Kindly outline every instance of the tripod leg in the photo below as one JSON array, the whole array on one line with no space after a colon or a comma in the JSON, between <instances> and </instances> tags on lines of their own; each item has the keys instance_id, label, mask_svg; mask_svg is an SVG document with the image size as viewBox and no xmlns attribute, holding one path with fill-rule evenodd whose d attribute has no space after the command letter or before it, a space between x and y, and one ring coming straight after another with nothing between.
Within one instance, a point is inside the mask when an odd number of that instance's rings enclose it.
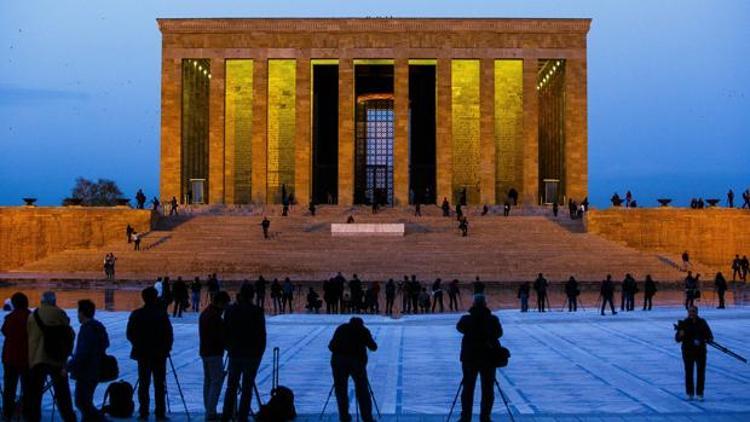
<instances>
[{"instance_id":1,"label":"tripod leg","mask_svg":"<svg viewBox=\"0 0 750 422\"><path fill-rule=\"evenodd\" d=\"M369 380L367 380L368 389L377 413L379 418L382 418L382 416L375 398L373 390L370 384Z\"/></svg>"},{"instance_id":2,"label":"tripod leg","mask_svg":"<svg viewBox=\"0 0 750 422\"><path fill-rule=\"evenodd\" d=\"M509 419L513 422L514 422L514 418L508 403L508 401L503 391L500 386L496 378L495 380L495 384L501 397L503 401L509 416Z\"/></svg>"},{"instance_id":3,"label":"tripod leg","mask_svg":"<svg viewBox=\"0 0 750 422\"><path fill-rule=\"evenodd\" d=\"M181 387L178 377L176 373L174 365L170 354L169 356L168 354L168 358L172 371L173 375L175 379L178 390L186 415L187 420L190 421L190 416L186 403Z\"/></svg>"},{"instance_id":4,"label":"tripod leg","mask_svg":"<svg viewBox=\"0 0 750 422\"><path fill-rule=\"evenodd\" d=\"M450 422L454 408L463 386L463 378L462 380L459 384L457 391L454 397L454 399L450 408L449 413L447 417L446 422Z\"/></svg>"},{"instance_id":5,"label":"tripod leg","mask_svg":"<svg viewBox=\"0 0 750 422\"><path fill-rule=\"evenodd\" d=\"M324 406L320 414L319 419L320 420L322 420L326 409L331 397L334 390L334 385L332 385L330 390L329 391L326 401L325 400Z\"/></svg>"}]
</instances>

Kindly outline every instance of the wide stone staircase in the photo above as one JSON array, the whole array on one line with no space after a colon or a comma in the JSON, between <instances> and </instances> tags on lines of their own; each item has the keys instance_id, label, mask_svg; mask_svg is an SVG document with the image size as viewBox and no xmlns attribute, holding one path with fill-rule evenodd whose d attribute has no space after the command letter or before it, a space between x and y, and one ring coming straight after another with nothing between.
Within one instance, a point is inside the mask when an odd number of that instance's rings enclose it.
<instances>
[{"instance_id":1,"label":"wide stone staircase","mask_svg":"<svg viewBox=\"0 0 750 422\"><path fill-rule=\"evenodd\" d=\"M476 275L487 281L510 281L533 280L540 271L551 281L561 281L572 275L582 281L598 281L608 273L620 280L628 271L641 280L647 273L664 282L681 280L684 276L672 263L674 258L640 252L585 232L581 220L571 220L563 212L556 219L544 208L514 209L510 217L503 217L500 207L491 209L489 215L481 216L479 208L468 208L469 237L461 237L455 217L442 217L440 208L423 205L421 217L414 217L413 210L388 208L374 215L365 207L348 208L332 206L320 206L316 216L310 216L306 208L297 206L288 217L280 217L280 207L256 208L198 208L175 217L161 217L155 229L144 236L140 251L133 251L123 231L122 241L100 249L63 251L12 271L16 275L53 274L63 278L93 278L101 276L104 255L112 251L117 257L117 278L141 280L161 275L193 277L215 272L227 279L255 278L259 273L267 277L290 277L295 280L312 281L330 277L338 270L348 274L356 273L363 279L401 278L406 274L416 274L423 279L434 278L472 280ZM349 214L358 222L405 223L406 235L402 237L331 237L330 223L345 222ZM271 222L270 239L264 239L260 225L262 215L268 215Z\"/></svg>"}]
</instances>

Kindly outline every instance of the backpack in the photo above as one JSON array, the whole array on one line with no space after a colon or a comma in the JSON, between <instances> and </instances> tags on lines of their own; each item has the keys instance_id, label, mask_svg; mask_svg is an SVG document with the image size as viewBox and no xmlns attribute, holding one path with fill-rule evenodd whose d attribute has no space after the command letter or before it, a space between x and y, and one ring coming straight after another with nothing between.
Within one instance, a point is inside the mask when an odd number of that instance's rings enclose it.
<instances>
[{"instance_id":1,"label":"backpack","mask_svg":"<svg viewBox=\"0 0 750 422\"><path fill-rule=\"evenodd\" d=\"M110 383L106 389L101 410L102 412L116 418L131 418L134 411L135 405L133 399L134 390L130 383L122 380Z\"/></svg>"},{"instance_id":2,"label":"backpack","mask_svg":"<svg viewBox=\"0 0 750 422\"><path fill-rule=\"evenodd\" d=\"M119 367L117 359L111 355L104 354L102 358L99 376L99 382L105 382L114 381L119 375Z\"/></svg>"},{"instance_id":3,"label":"backpack","mask_svg":"<svg viewBox=\"0 0 750 422\"><path fill-rule=\"evenodd\" d=\"M279 347L273 348L273 368L271 398L267 403L261 406L259 411L256 417L256 421L263 422L282 422L294 420L297 416L294 401L294 394L292 390L287 387L278 385L279 371Z\"/></svg>"},{"instance_id":4,"label":"backpack","mask_svg":"<svg viewBox=\"0 0 750 422\"><path fill-rule=\"evenodd\" d=\"M48 325L44 324L36 309L33 313L35 321L42 331L44 342L43 346L45 354L50 358L56 361L65 361L71 354L73 350L75 338L75 332L70 325Z\"/></svg>"}]
</instances>

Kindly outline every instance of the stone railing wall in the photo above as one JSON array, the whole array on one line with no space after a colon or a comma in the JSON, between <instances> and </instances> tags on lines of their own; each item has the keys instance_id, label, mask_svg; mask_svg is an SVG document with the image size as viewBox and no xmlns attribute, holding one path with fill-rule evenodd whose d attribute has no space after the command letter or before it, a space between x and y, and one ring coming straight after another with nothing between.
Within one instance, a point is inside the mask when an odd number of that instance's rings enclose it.
<instances>
[{"instance_id":1,"label":"stone railing wall","mask_svg":"<svg viewBox=\"0 0 750 422\"><path fill-rule=\"evenodd\" d=\"M692 261L696 261L724 271L725 275L735 254L750 256L750 211L746 210L721 208L694 209L665 207L661 208L612 208L604 210L592 210L587 213L585 223L587 231L643 251L665 253L678 257L684 251L688 251Z\"/></svg>"},{"instance_id":2,"label":"stone railing wall","mask_svg":"<svg viewBox=\"0 0 750 422\"><path fill-rule=\"evenodd\" d=\"M28 262L35 261L53 253L69 249L79 249L100 247L119 239L126 241L126 228L128 223L137 231L148 231L155 226L158 215L148 210L138 210L125 207L0 207L0 272L19 267Z\"/></svg>"}]
</instances>

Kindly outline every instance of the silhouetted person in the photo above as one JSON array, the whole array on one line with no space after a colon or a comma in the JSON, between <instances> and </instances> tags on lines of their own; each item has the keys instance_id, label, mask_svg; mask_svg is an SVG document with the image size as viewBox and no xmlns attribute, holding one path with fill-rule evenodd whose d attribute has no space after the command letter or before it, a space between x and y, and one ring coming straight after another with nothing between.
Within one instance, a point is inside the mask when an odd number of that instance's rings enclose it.
<instances>
[{"instance_id":1,"label":"silhouetted person","mask_svg":"<svg viewBox=\"0 0 750 422\"><path fill-rule=\"evenodd\" d=\"M527 281L520 283L517 296L520 301L521 308L521 312L528 312L529 307L528 302L530 294L531 284Z\"/></svg>"},{"instance_id":2,"label":"silhouetted person","mask_svg":"<svg viewBox=\"0 0 750 422\"><path fill-rule=\"evenodd\" d=\"M545 312L547 293L548 281L544 278L542 273L539 273L537 278L534 283L533 287L536 293L537 299L537 308L538 312Z\"/></svg>"},{"instance_id":3,"label":"silhouetted person","mask_svg":"<svg viewBox=\"0 0 750 422\"><path fill-rule=\"evenodd\" d=\"M148 287L142 290L141 294L144 305L130 314L125 335L132 346L130 357L138 362L138 386L139 418L144 419L148 418L150 401L149 392L152 376L154 385L155 414L157 419L166 420L165 396L166 392L166 362L173 344L173 330L164 306L160 303L156 289L152 287Z\"/></svg>"},{"instance_id":4,"label":"silhouetted person","mask_svg":"<svg viewBox=\"0 0 750 422\"><path fill-rule=\"evenodd\" d=\"M480 294L484 294L486 287L484 283L480 280L479 276L476 276L474 282L472 282L472 287L474 296L475 295Z\"/></svg>"},{"instance_id":5,"label":"silhouetted person","mask_svg":"<svg viewBox=\"0 0 750 422\"><path fill-rule=\"evenodd\" d=\"M448 288L449 304L449 309L452 311L459 311L459 304L458 299L460 295L460 291L458 283L459 283L457 279L453 279L449 284Z\"/></svg>"},{"instance_id":6,"label":"silhouetted person","mask_svg":"<svg viewBox=\"0 0 750 422\"><path fill-rule=\"evenodd\" d=\"M127 224L126 231L127 242L129 245L132 241L132 235L135 231L135 229L129 224Z\"/></svg>"},{"instance_id":7,"label":"silhouetted person","mask_svg":"<svg viewBox=\"0 0 750 422\"><path fill-rule=\"evenodd\" d=\"M201 303L201 296L202 284L199 277L195 277L193 281L190 285L191 297L191 303L193 312L199 312Z\"/></svg>"},{"instance_id":8,"label":"silhouetted person","mask_svg":"<svg viewBox=\"0 0 750 422\"><path fill-rule=\"evenodd\" d=\"M732 281L736 281L736 280L737 275L741 279L743 278L742 273L742 261L739 256L740 255L735 255L735 257L732 262L731 269L732 267Z\"/></svg>"},{"instance_id":9,"label":"silhouetted person","mask_svg":"<svg viewBox=\"0 0 750 422\"><path fill-rule=\"evenodd\" d=\"M419 202L416 202L415 207L415 217L417 216L421 216L421 206Z\"/></svg>"},{"instance_id":10,"label":"silhouetted person","mask_svg":"<svg viewBox=\"0 0 750 422\"><path fill-rule=\"evenodd\" d=\"M707 343L713 342L713 336L710 328L706 321L698 316L698 309L694 306L688 307L688 317L680 321L676 327L675 341L682 343L682 355L685 372L685 383L687 399L691 401L697 392L698 400L703 401L704 386L705 380L706 358L707 353L706 348ZM697 381L695 386L693 376L694 368L697 369Z\"/></svg>"},{"instance_id":11,"label":"silhouetted person","mask_svg":"<svg viewBox=\"0 0 750 422\"><path fill-rule=\"evenodd\" d=\"M507 201L506 201L503 207L503 213L505 217L508 217L510 213L511 209L511 206L509 202Z\"/></svg>"},{"instance_id":12,"label":"silhouetted person","mask_svg":"<svg viewBox=\"0 0 750 422\"><path fill-rule=\"evenodd\" d=\"M386 315L393 315L393 307L396 294L396 284L392 278L388 280L385 286L385 294L386 302L385 311Z\"/></svg>"},{"instance_id":13,"label":"silhouetted person","mask_svg":"<svg viewBox=\"0 0 750 422\"><path fill-rule=\"evenodd\" d=\"M493 363L492 355L495 347L499 347L499 339L504 335L499 319L487 308L484 295L475 295L473 305L469 310L469 314L461 317L456 327L459 332L463 334L460 357L463 376L462 380L463 390L461 396L462 411L461 416L461 421L471 421L474 392L477 376L481 378L481 388L480 421L489 421L494 399L494 388L496 367Z\"/></svg>"},{"instance_id":14,"label":"silhouetted person","mask_svg":"<svg viewBox=\"0 0 750 422\"><path fill-rule=\"evenodd\" d=\"M142 190L143 189L139 189L136 194L135 196L137 204L137 209L144 209L144 205L147 198L146 197Z\"/></svg>"},{"instance_id":15,"label":"silhouetted person","mask_svg":"<svg viewBox=\"0 0 750 422\"><path fill-rule=\"evenodd\" d=\"M694 277L691 271L689 271L684 281L685 301L684 305L686 309L694 305L694 300L700 297L699 292L700 292L699 285L699 275Z\"/></svg>"},{"instance_id":16,"label":"silhouetted person","mask_svg":"<svg viewBox=\"0 0 750 422\"><path fill-rule=\"evenodd\" d=\"M610 199L613 206L617 207L621 206L622 202L622 200L616 192L615 192L611 198Z\"/></svg>"},{"instance_id":17,"label":"silhouetted person","mask_svg":"<svg viewBox=\"0 0 750 422\"><path fill-rule=\"evenodd\" d=\"M306 307L309 311L317 314L322 306L322 300L320 300L318 293L314 291L313 287L309 287L309 290L306 297Z\"/></svg>"},{"instance_id":18,"label":"silhouetted person","mask_svg":"<svg viewBox=\"0 0 750 422\"><path fill-rule=\"evenodd\" d=\"M741 208L743 209L748 208L750 208L750 188L748 188L748 189L744 191L742 195L743 199L743 204Z\"/></svg>"},{"instance_id":19,"label":"silhouetted person","mask_svg":"<svg viewBox=\"0 0 750 422\"><path fill-rule=\"evenodd\" d=\"M289 314L293 312L294 293L294 286L291 282L287 276L284 281L282 285L283 294L282 303L282 314L284 311L285 305L288 310Z\"/></svg>"},{"instance_id":20,"label":"silhouetted person","mask_svg":"<svg viewBox=\"0 0 750 422\"><path fill-rule=\"evenodd\" d=\"M687 251L684 251L681 256L682 262L682 271L687 271L691 268L690 262L689 255Z\"/></svg>"},{"instance_id":21,"label":"silhouetted person","mask_svg":"<svg viewBox=\"0 0 750 422\"><path fill-rule=\"evenodd\" d=\"M364 422L369 422L373 421L366 366L368 361L367 350L376 351L378 347L369 330L365 327L362 319L358 317L352 317L349 322L341 325L337 328L328 346L332 353L331 360L331 365L339 416L339 420L343 422L350 422L352 418L349 412L348 381L350 376L354 383L356 397L359 405L360 414Z\"/></svg>"},{"instance_id":22,"label":"silhouetted person","mask_svg":"<svg viewBox=\"0 0 750 422\"><path fill-rule=\"evenodd\" d=\"M352 214L347 217L346 223L349 224L354 224L355 222L355 221Z\"/></svg>"},{"instance_id":23,"label":"silhouetted person","mask_svg":"<svg viewBox=\"0 0 750 422\"><path fill-rule=\"evenodd\" d=\"M461 216L459 222L459 229L461 232L462 237L467 237L468 235L468 228L469 224L466 216Z\"/></svg>"},{"instance_id":24,"label":"silhouetted person","mask_svg":"<svg viewBox=\"0 0 750 422\"><path fill-rule=\"evenodd\" d=\"M264 216L262 221L261 224L262 229L264 238L267 239L269 238L269 234L270 222L266 216Z\"/></svg>"},{"instance_id":25,"label":"silhouetted person","mask_svg":"<svg viewBox=\"0 0 750 422\"><path fill-rule=\"evenodd\" d=\"M250 405L256 374L266 347L266 328L263 310L252 303L254 293L251 285L247 284L241 287L237 302L226 310L225 316L226 338L226 346L228 358L227 371L227 386L224 399L222 420L227 421L232 420L247 421L250 409ZM241 383L241 395L236 419L233 418L238 389Z\"/></svg>"},{"instance_id":26,"label":"silhouetted person","mask_svg":"<svg viewBox=\"0 0 750 422\"><path fill-rule=\"evenodd\" d=\"M158 198L154 197L151 202L152 204L152 211L158 211L159 205L160 207L160 200L159 202Z\"/></svg>"},{"instance_id":27,"label":"silhouetted person","mask_svg":"<svg viewBox=\"0 0 750 422\"><path fill-rule=\"evenodd\" d=\"M256 305L262 309L266 308L265 307L266 288L267 282L261 274L256 281L254 285L255 289Z\"/></svg>"},{"instance_id":28,"label":"silhouetted person","mask_svg":"<svg viewBox=\"0 0 750 422\"><path fill-rule=\"evenodd\" d=\"M559 208L559 204L555 201L552 206L553 216L556 217L558 216Z\"/></svg>"},{"instance_id":29,"label":"silhouetted person","mask_svg":"<svg viewBox=\"0 0 750 422\"><path fill-rule=\"evenodd\" d=\"M78 301L78 318L80 326L75 350L68 364L68 369L72 378L76 380L75 391L75 404L81 413L83 421L103 421L103 416L93 402L93 398L99 379L105 353L110 344L108 334L103 324L94 318L95 312L95 304L87 299Z\"/></svg>"},{"instance_id":30,"label":"silhouetted person","mask_svg":"<svg viewBox=\"0 0 750 422\"><path fill-rule=\"evenodd\" d=\"M422 288L420 282L416 279L416 275L412 275L411 278L409 293L411 301L411 306L412 312L416 314L419 313L419 298Z\"/></svg>"},{"instance_id":31,"label":"silhouetted person","mask_svg":"<svg viewBox=\"0 0 750 422\"><path fill-rule=\"evenodd\" d=\"M436 309L436 305L439 304L440 312L444 312L443 295L443 291L440 278L435 280L432 286L432 297L433 295L432 312L434 313Z\"/></svg>"},{"instance_id":32,"label":"silhouetted person","mask_svg":"<svg viewBox=\"0 0 750 422\"><path fill-rule=\"evenodd\" d=\"M515 188L511 188L508 192L508 197L510 201L512 201L512 206L517 206L518 204L518 192Z\"/></svg>"},{"instance_id":33,"label":"silhouetted person","mask_svg":"<svg viewBox=\"0 0 750 422\"><path fill-rule=\"evenodd\" d=\"M19 382L21 386L21 398L28 398L27 391L29 379L29 350L28 331L29 315L30 315L28 299L25 294L18 292L10 296L13 310L6 315L2 327L2 333L5 338L2 352L3 374L3 420L10 421L13 417L17 406L16 393ZM28 412L28 405L24 408L24 417Z\"/></svg>"},{"instance_id":34,"label":"silhouetted person","mask_svg":"<svg viewBox=\"0 0 750 422\"><path fill-rule=\"evenodd\" d=\"M68 355L64 353L51 354L49 348L45 347L46 341L53 341L50 337L49 331L50 327L66 327L64 331L70 331L70 321L65 311L56 306L56 297L54 292L48 291L42 294L40 305L30 316L27 323L30 375L30 381L27 389L28 401L24 397L24 411L28 407L26 418L30 421L38 422L41 418L41 407L44 384L50 378L56 404L63 421L67 422L77 420L72 405L67 373L64 369Z\"/></svg>"},{"instance_id":35,"label":"silhouetted person","mask_svg":"<svg viewBox=\"0 0 750 422\"><path fill-rule=\"evenodd\" d=\"M445 196L442 202L441 207L441 208L443 212L443 216L445 217L449 217L450 215L450 205L446 197Z\"/></svg>"},{"instance_id":36,"label":"silhouetted person","mask_svg":"<svg viewBox=\"0 0 750 422\"><path fill-rule=\"evenodd\" d=\"M170 202L170 211L169 216L176 215L178 215L178 202L175 196L173 196Z\"/></svg>"},{"instance_id":37,"label":"silhouetted person","mask_svg":"<svg viewBox=\"0 0 750 422\"><path fill-rule=\"evenodd\" d=\"M625 199L625 204L626 208L629 208L631 204L632 200L632 194L629 190L626 192Z\"/></svg>"},{"instance_id":38,"label":"silhouetted person","mask_svg":"<svg viewBox=\"0 0 750 422\"><path fill-rule=\"evenodd\" d=\"M644 301L643 310L652 310L652 300L654 295L656 294L657 290L656 284L652 278L651 275L647 275L645 279L644 286Z\"/></svg>"},{"instance_id":39,"label":"silhouetted person","mask_svg":"<svg viewBox=\"0 0 750 422\"><path fill-rule=\"evenodd\" d=\"M226 330L224 320L222 316L230 301L229 295L225 292L219 291L200 315L199 322L199 352L203 366L203 402L207 420L217 420L216 408L225 376L223 358L226 345Z\"/></svg>"},{"instance_id":40,"label":"silhouetted person","mask_svg":"<svg viewBox=\"0 0 750 422\"><path fill-rule=\"evenodd\" d=\"M750 271L750 261L746 255L743 255L743 256L740 261L741 270L742 274L742 279L743 281L747 281L747 276Z\"/></svg>"},{"instance_id":41,"label":"silhouetted person","mask_svg":"<svg viewBox=\"0 0 750 422\"><path fill-rule=\"evenodd\" d=\"M567 298L569 312L577 312L577 298L581 292L578 288L578 283L575 278L571 276L564 286L565 293Z\"/></svg>"},{"instance_id":42,"label":"silhouetted person","mask_svg":"<svg viewBox=\"0 0 750 422\"><path fill-rule=\"evenodd\" d=\"M489 208L485 203L482 208L481 216L485 216L487 215L489 211Z\"/></svg>"},{"instance_id":43,"label":"silhouetted person","mask_svg":"<svg viewBox=\"0 0 750 422\"><path fill-rule=\"evenodd\" d=\"M141 235L141 234L137 232L133 232L132 236L133 238L134 247L134 251L140 251Z\"/></svg>"},{"instance_id":44,"label":"silhouetted person","mask_svg":"<svg viewBox=\"0 0 750 422\"><path fill-rule=\"evenodd\" d=\"M637 291L637 284L635 279L628 273L623 281L622 288L622 297L621 310L632 311L634 310L635 295Z\"/></svg>"},{"instance_id":45,"label":"silhouetted person","mask_svg":"<svg viewBox=\"0 0 750 422\"><path fill-rule=\"evenodd\" d=\"M718 296L719 303L717 307L719 309L725 309L725 293L728 287L725 278L721 272L717 272L715 277L714 286Z\"/></svg>"},{"instance_id":46,"label":"silhouetted person","mask_svg":"<svg viewBox=\"0 0 750 422\"><path fill-rule=\"evenodd\" d=\"M173 309L173 317L182 317L183 310L187 308L188 303L189 299L188 290L187 284L183 281L181 277L178 277L173 287L174 306Z\"/></svg>"},{"instance_id":47,"label":"silhouetted person","mask_svg":"<svg viewBox=\"0 0 750 422\"><path fill-rule=\"evenodd\" d=\"M606 304L609 303L611 310L613 316L617 314L613 303L613 299L615 287L610 275L608 274L605 280L601 284L600 291L600 295L602 300L601 309L601 316L605 315Z\"/></svg>"},{"instance_id":48,"label":"silhouetted person","mask_svg":"<svg viewBox=\"0 0 750 422\"><path fill-rule=\"evenodd\" d=\"M727 200L728 208L734 208L734 199L735 195L732 189L730 189L727 194Z\"/></svg>"},{"instance_id":49,"label":"silhouetted person","mask_svg":"<svg viewBox=\"0 0 750 422\"><path fill-rule=\"evenodd\" d=\"M283 307L282 298L283 294L281 285L278 281L278 279L274 279L271 285L271 289L270 296L272 300L273 306L273 310L274 314L278 314L279 312L283 313Z\"/></svg>"}]
</instances>

